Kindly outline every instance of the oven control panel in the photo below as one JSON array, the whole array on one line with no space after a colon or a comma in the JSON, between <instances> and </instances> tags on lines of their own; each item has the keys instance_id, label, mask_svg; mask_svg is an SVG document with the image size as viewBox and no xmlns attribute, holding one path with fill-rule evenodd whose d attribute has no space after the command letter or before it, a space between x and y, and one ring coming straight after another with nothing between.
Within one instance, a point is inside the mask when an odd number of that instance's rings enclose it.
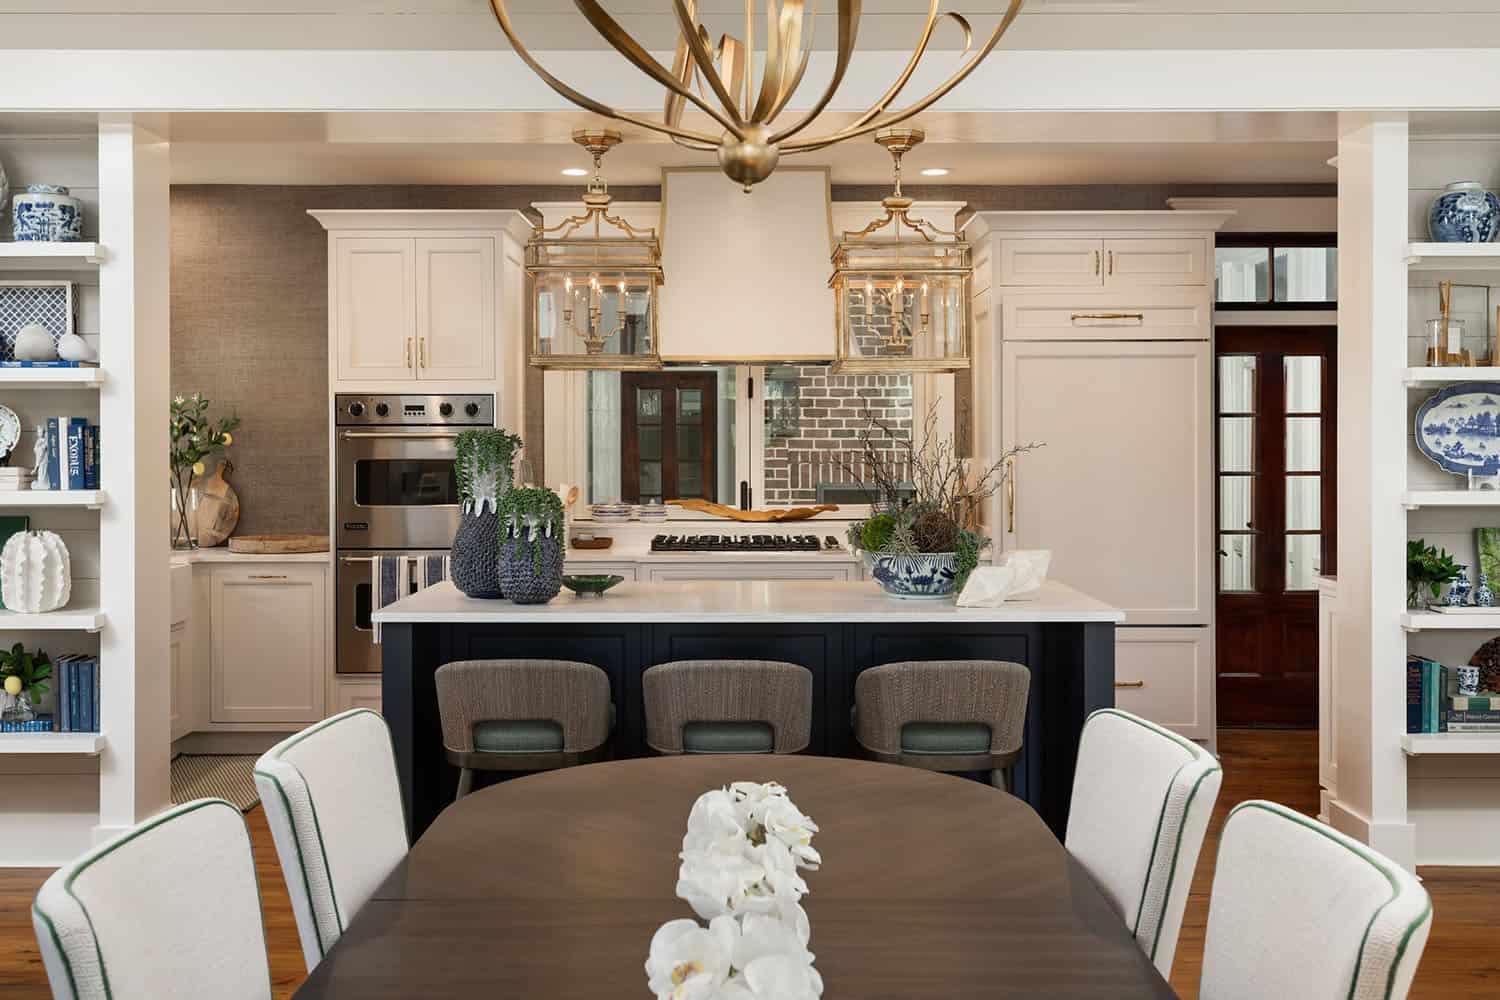
<instances>
[{"instance_id":1,"label":"oven control panel","mask_svg":"<svg viewBox=\"0 0 1500 1000\"><path fill-rule=\"evenodd\" d=\"M335 426L452 426L493 427L495 419L495 397L491 394L464 394L424 396L394 395L336 394L335 399Z\"/></svg>"}]
</instances>

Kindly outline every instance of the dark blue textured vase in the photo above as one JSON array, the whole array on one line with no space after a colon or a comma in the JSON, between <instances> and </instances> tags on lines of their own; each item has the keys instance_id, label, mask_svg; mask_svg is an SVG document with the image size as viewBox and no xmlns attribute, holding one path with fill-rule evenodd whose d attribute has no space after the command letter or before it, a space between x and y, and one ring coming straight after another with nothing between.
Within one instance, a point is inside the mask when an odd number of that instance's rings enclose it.
<instances>
[{"instance_id":1,"label":"dark blue textured vase","mask_svg":"<svg viewBox=\"0 0 1500 1000\"><path fill-rule=\"evenodd\" d=\"M457 589L471 598L498 599L503 596L499 571L498 515L491 509L479 514L463 513L450 552L450 577Z\"/></svg>"},{"instance_id":2,"label":"dark blue textured vase","mask_svg":"<svg viewBox=\"0 0 1500 1000\"><path fill-rule=\"evenodd\" d=\"M501 588L506 598L518 604L539 604L548 602L560 592L565 551L557 538L546 536L535 539L531 538L531 529L526 528L518 535L504 538L500 543L499 575Z\"/></svg>"}]
</instances>

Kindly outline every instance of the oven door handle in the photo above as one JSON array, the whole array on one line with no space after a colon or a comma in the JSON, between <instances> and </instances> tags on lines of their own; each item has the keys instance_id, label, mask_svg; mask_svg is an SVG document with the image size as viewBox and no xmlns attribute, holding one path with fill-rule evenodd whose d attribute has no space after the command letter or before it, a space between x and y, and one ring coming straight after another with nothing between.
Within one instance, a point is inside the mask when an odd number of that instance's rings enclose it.
<instances>
[{"instance_id":1,"label":"oven door handle","mask_svg":"<svg viewBox=\"0 0 1500 1000\"><path fill-rule=\"evenodd\" d=\"M345 440L368 439L397 439L402 440L425 439L455 439L462 432L458 431L430 430L406 432L398 431L352 431L346 430L339 433L340 438Z\"/></svg>"},{"instance_id":2,"label":"oven door handle","mask_svg":"<svg viewBox=\"0 0 1500 1000\"><path fill-rule=\"evenodd\" d=\"M349 556L345 555L339 557L340 562L347 565L359 563L372 564L377 561L377 557L369 556Z\"/></svg>"}]
</instances>

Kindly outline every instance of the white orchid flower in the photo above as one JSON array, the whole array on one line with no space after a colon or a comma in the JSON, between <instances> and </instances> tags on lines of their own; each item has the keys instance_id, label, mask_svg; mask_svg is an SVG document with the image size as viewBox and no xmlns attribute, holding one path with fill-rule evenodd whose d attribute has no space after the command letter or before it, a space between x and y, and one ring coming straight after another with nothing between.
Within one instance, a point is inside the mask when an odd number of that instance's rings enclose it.
<instances>
[{"instance_id":1,"label":"white orchid flower","mask_svg":"<svg viewBox=\"0 0 1500 1000\"><path fill-rule=\"evenodd\" d=\"M645 966L649 987L659 1000L716 1000L730 973L735 934L727 927L705 928L691 919L678 919L662 925L653 936Z\"/></svg>"},{"instance_id":2,"label":"white orchid flower","mask_svg":"<svg viewBox=\"0 0 1500 1000\"><path fill-rule=\"evenodd\" d=\"M798 866L810 870L817 870L821 863L821 856L811 845L813 835L818 832L818 826L812 819L804 814L788 799L781 799L767 804L758 818L767 838L781 843L789 849Z\"/></svg>"},{"instance_id":3,"label":"white orchid flower","mask_svg":"<svg viewBox=\"0 0 1500 1000\"><path fill-rule=\"evenodd\" d=\"M803 963L796 957L785 955L773 955L756 959L725 985L734 987L737 992L720 991L716 1000L819 1000L823 992L823 982L813 965Z\"/></svg>"},{"instance_id":4,"label":"white orchid flower","mask_svg":"<svg viewBox=\"0 0 1500 1000\"><path fill-rule=\"evenodd\" d=\"M675 894L688 903L701 918L711 920L718 916L741 912L753 892L757 897L770 892L760 888L767 879L767 873L762 867L741 856L732 855L684 853Z\"/></svg>"}]
</instances>

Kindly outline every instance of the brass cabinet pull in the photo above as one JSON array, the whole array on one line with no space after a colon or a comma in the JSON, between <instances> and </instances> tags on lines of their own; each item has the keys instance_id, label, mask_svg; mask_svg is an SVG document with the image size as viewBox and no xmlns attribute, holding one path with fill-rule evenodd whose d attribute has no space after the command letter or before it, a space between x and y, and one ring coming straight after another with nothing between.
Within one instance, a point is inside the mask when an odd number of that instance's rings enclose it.
<instances>
[{"instance_id":1,"label":"brass cabinet pull","mask_svg":"<svg viewBox=\"0 0 1500 1000\"><path fill-rule=\"evenodd\" d=\"M1094 267L1093 272L1096 276L1100 274L1101 266L1101 256L1100 251L1096 250L1092 252L1093 254L1093 261Z\"/></svg>"},{"instance_id":2,"label":"brass cabinet pull","mask_svg":"<svg viewBox=\"0 0 1500 1000\"><path fill-rule=\"evenodd\" d=\"M1075 323L1081 320L1133 320L1144 323L1144 313L1138 313L1108 312L1106 313L1077 313L1071 314L1071 321Z\"/></svg>"},{"instance_id":3,"label":"brass cabinet pull","mask_svg":"<svg viewBox=\"0 0 1500 1000\"><path fill-rule=\"evenodd\" d=\"M428 364L426 356L425 345L426 342L425 337L418 339L419 367L423 368L427 368Z\"/></svg>"},{"instance_id":4,"label":"brass cabinet pull","mask_svg":"<svg viewBox=\"0 0 1500 1000\"><path fill-rule=\"evenodd\" d=\"M251 574L248 579L257 580L285 580L289 578L286 574L277 575L255 574Z\"/></svg>"},{"instance_id":5,"label":"brass cabinet pull","mask_svg":"<svg viewBox=\"0 0 1500 1000\"><path fill-rule=\"evenodd\" d=\"M404 366L410 370L413 366L413 354L412 356L414 338L408 337L405 341L405 359Z\"/></svg>"},{"instance_id":6,"label":"brass cabinet pull","mask_svg":"<svg viewBox=\"0 0 1500 1000\"><path fill-rule=\"evenodd\" d=\"M1015 469L1016 463L1014 455L1007 459L1008 470L1007 483L1007 495L1008 519L1007 533L1015 534L1015 520L1016 498L1015 486L1016 476Z\"/></svg>"},{"instance_id":7,"label":"brass cabinet pull","mask_svg":"<svg viewBox=\"0 0 1500 1000\"><path fill-rule=\"evenodd\" d=\"M1112 250L1108 252L1108 266L1107 273L1112 276L1114 272L1114 254Z\"/></svg>"},{"instance_id":8,"label":"brass cabinet pull","mask_svg":"<svg viewBox=\"0 0 1500 1000\"><path fill-rule=\"evenodd\" d=\"M1146 682L1138 680L1139 681L1116 681L1113 686L1118 689L1127 688L1133 689L1138 688L1143 688Z\"/></svg>"}]
</instances>

